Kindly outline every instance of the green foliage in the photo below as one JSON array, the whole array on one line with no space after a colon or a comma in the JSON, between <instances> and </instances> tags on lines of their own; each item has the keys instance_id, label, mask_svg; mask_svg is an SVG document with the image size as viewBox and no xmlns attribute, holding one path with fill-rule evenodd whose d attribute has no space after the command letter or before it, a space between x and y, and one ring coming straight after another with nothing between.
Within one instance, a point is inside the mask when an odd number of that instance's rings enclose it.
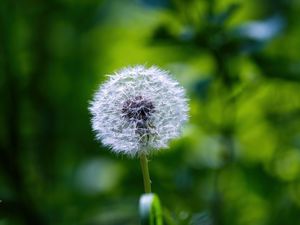
<instances>
[{"instance_id":1,"label":"green foliage","mask_svg":"<svg viewBox=\"0 0 300 225\"><path fill-rule=\"evenodd\" d=\"M106 79L105 75L128 65L143 64L150 65L155 64L169 70L187 88L191 109L190 122L184 131L183 138L172 143L171 148L152 157L149 164L153 192L159 196L164 208L164 224L221 225L269 225L298 224L300 209L300 40L300 5L298 0L160 0L51 0L45 1L23 0L1 0L0 5L0 100L0 225L46 225L139 224L138 200L144 188L139 161L113 155L93 139L90 123L90 116L87 109L92 96L99 83Z\"/></svg>"},{"instance_id":2,"label":"green foliage","mask_svg":"<svg viewBox=\"0 0 300 225\"><path fill-rule=\"evenodd\" d=\"M163 222L162 213L162 212L159 199L158 196L152 193L148 194L143 194L140 199L139 207L139 211L142 225L163 225L162 220Z\"/></svg>"}]
</instances>

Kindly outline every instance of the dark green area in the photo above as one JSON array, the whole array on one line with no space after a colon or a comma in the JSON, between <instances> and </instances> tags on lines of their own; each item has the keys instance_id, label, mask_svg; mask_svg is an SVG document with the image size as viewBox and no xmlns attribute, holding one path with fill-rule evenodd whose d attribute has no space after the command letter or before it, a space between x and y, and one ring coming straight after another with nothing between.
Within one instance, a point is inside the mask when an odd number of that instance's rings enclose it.
<instances>
[{"instance_id":1,"label":"dark green area","mask_svg":"<svg viewBox=\"0 0 300 225\"><path fill-rule=\"evenodd\" d=\"M138 64L157 65L170 71L187 90L191 108L191 117L181 139L172 142L170 149L151 157L149 164L153 190L160 198L163 208L165 224L178 225L300 225L300 0L66 0L0 0L0 206L0 225L96 225L139 224L138 205L139 198L143 191L143 180L138 160L114 155L97 142L91 130L88 106L94 92L105 76L125 66Z\"/></svg>"}]
</instances>

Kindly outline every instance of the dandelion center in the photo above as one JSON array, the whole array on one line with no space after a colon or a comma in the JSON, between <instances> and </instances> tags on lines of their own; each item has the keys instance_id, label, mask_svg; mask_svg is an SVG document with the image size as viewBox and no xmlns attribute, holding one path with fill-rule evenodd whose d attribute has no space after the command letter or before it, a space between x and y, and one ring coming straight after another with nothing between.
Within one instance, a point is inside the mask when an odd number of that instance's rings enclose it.
<instances>
[{"instance_id":1,"label":"dandelion center","mask_svg":"<svg viewBox=\"0 0 300 225\"><path fill-rule=\"evenodd\" d=\"M128 122L132 122L137 123L137 127L141 128L145 127L146 123L149 119L154 111L155 108L152 102L148 100L141 96L137 96L133 98L126 101L124 102L122 110L123 118L127 119Z\"/></svg>"}]
</instances>

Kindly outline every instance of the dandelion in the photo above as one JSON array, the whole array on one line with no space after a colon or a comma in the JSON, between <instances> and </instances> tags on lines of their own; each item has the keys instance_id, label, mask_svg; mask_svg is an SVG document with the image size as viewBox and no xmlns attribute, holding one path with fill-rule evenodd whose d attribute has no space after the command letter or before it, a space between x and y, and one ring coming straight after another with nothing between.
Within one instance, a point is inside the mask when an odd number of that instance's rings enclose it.
<instances>
[{"instance_id":1,"label":"dandelion","mask_svg":"<svg viewBox=\"0 0 300 225\"><path fill-rule=\"evenodd\" d=\"M184 89L180 86L178 82L171 78L168 72L164 71L153 66L149 68L142 66L136 66L134 67L128 67L119 71L113 75L110 75L108 80L99 87L89 108L92 115L92 126L98 140L100 140L114 152L124 154L133 157L137 156L141 158L142 167L146 165L146 156L157 150L167 148L170 141L180 135L183 124L188 120L188 107Z\"/></svg>"}]
</instances>

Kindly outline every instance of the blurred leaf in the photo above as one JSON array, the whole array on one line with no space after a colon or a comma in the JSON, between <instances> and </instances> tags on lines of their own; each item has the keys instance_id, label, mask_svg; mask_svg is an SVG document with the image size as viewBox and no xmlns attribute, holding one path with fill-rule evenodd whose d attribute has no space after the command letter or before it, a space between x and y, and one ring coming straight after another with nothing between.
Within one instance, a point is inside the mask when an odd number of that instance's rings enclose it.
<instances>
[{"instance_id":1,"label":"blurred leaf","mask_svg":"<svg viewBox=\"0 0 300 225\"><path fill-rule=\"evenodd\" d=\"M141 196L139 206L139 210L140 214L141 222L142 225L161 225L163 224L162 215L162 210L161 208L159 199L157 195L152 193L148 194L145 194Z\"/></svg>"},{"instance_id":2,"label":"blurred leaf","mask_svg":"<svg viewBox=\"0 0 300 225\"><path fill-rule=\"evenodd\" d=\"M258 66L262 69L263 73L263 75L269 78L277 78L289 81L294 81L299 82L300 80L300 61L292 61L282 56L280 56L276 58L267 57L263 55L256 55L253 57Z\"/></svg>"},{"instance_id":3,"label":"blurred leaf","mask_svg":"<svg viewBox=\"0 0 300 225\"><path fill-rule=\"evenodd\" d=\"M166 8L170 7L171 3L170 4L170 0L141 0L142 3L146 6L156 8Z\"/></svg>"},{"instance_id":4,"label":"blurred leaf","mask_svg":"<svg viewBox=\"0 0 300 225\"><path fill-rule=\"evenodd\" d=\"M191 225L213 225L213 222L209 213L207 212L201 212L203 213L194 214L191 219L190 224Z\"/></svg>"},{"instance_id":5,"label":"blurred leaf","mask_svg":"<svg viewBox=\"0 0 300 225\"><path fill-rule=\"evenodd\" d=\"M241 6L241 4L237 3L232 3L234 4L230 4L226 10L218 14L214 15L210 18L209 17L209 22L213 24L215 26L220 26L224 25L227 21L227 20L231 18L234 14Z\"/></svg>"},{"instance_id":6,"label":"blurred leaf","mask_svg":"<svg viewBox=\"0 0 300 225\"><path fill-rule=\"evenodd\" d=\"M193 91L195 95L196 96L201 99L205 99L207 97L209 88L213 81L213 79L211 78L206 78L208 79L204 79L196 81L193 86Z\"/></svg>"}]
</instances>

